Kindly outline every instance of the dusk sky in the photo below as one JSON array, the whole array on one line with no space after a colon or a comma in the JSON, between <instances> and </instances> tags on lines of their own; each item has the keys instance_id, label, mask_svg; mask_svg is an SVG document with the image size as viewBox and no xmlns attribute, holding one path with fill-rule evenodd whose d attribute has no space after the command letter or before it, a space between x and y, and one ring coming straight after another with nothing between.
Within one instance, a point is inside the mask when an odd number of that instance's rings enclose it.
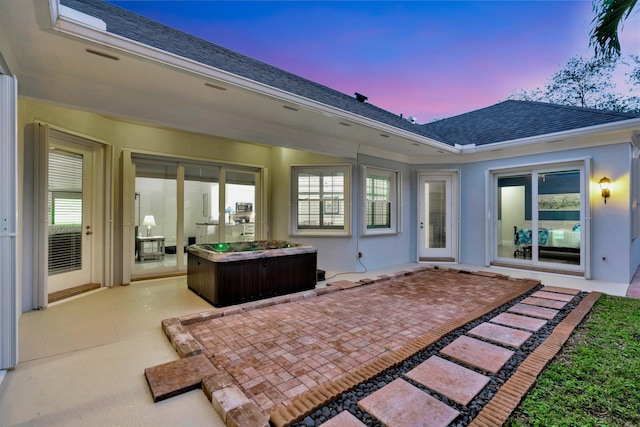
<instances>
[{"instance_id":1,"label":"dusk sky","mask_svg":"<svg viewBox=\"0 0 640 427\"><path fill-rule=\"evenodd\" d=\"M358 92L369 97L368 102L397 114L416 117L419 123L452 116L501 102L516 90L541 88L572 56L592 57L593 50L588 43L594 14L591 0L557 1L345 1L225 1L109 0L114 4L350 95ZM637 10L626 22L621 33L623 55L640 55L640 15Z\"/></svg>"}]
</instances>

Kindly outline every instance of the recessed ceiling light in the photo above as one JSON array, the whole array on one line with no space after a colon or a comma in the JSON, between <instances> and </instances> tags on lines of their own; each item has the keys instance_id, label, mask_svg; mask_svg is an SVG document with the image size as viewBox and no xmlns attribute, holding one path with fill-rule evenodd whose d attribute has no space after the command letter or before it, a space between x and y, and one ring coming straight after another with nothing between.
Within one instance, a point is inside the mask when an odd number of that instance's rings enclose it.
<instances>
[{"instance_id":1,"label":"recessed ceiling light","mask_svg":"<svg viewBox=\"0 0 640 427\"><path fill-rule=\"evenodd\" d=\"M227 89L227 88L210 83L206 82L205 81L204 85L211 88L223 91L226 91Z\"/></svg>"},{"instance_id":2,"label":"recessed ceiling light","mask_svg":"<svg viewBox=\"0 0 640 427\"><path fill-rule=\"evenodd\" d=\"M418 147L421 145L419 143L415 143L415 142L411 144L414 146Z\"/></svg>"},{"instance_id":3,"label":"recessed ceiling light","mask_svg":"<svg viewBox=\"0 0 640 427\"><path fill-rule=\"evenodd\" d=\"M444 152L440 150L437 150L438 153L443 154Z\"/></svg>"},{"instance_id":4,"label":"recessed ceiling light","mask_svg":"<svg viewBox=\"0 0 640 427\"><path fill-rule=\"evenodd\" d=\"M293 111L299 111L299 109L291 106L285 105L283 105L283 108Z\"/></svg>"},{"instance_id":5,"label":"recessed ceiling light","mask_svg":"<svg viewBox=\"0 0 640 427\"><path fill-rule=\"evenodd\" d=\"M105 58L113 60L118 61L120 58L113 55L102 52L97 51L92 49L85 49L86 52L91 54L99 56Z\"/></svg>"},{"instance_id":6,"label":"recessed ceiling light","mask_svg":"<svg viewBox=\"0 0 640 427\"><path fill-rule=\"evenodd\" d=\"M345 126L351 126L351 124L344 122L339 122L340 125Z\"/></svg>"},{"instance_id":7,"label":"recessed ceiling light","mask_svg":"<svg viewBox=\"0 0 640 427\"><path fill-rule=\"evenodd\" d=\"M390 136L386 134L380 134L380 136L387 138Z\"/></svg>"}]
</instances>

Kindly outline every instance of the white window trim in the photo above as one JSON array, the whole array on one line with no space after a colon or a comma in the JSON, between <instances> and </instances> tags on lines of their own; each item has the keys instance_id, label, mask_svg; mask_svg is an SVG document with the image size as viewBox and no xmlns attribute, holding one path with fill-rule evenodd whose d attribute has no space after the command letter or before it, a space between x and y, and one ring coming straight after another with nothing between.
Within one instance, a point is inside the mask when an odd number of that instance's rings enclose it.
<instances>
[{"instance_id":1,"label":"white window trim","mask_svg":"<svg viewBox=\"0 0 640 427\"><path fill-rule=\"evenodd\" d=\"M293 236L304 236L327 237L339 236L340 237L351 236L351 213L352 209L351 200L351 181L352 169L350 164L336 164L332 165L292 165L290 170L291 186L291 203L290 210L291 218L290 222L291 228L290 234ZM344 227L341 229L324 229L320 228L316 229L303 228L299 228L297 223L298 215L298 175L301 173L311 173L327 172L344 172Z\"/></svg>"},{"instance_id":2,"label":"white window trim","mask_svg":"<svg viewBox=\"0 0 640 427\"><path fill-rule=\"evenodd\" d=\"M361 170L361 235L366 236L395 235L401 231L400 211L401 201L401 184L402 180L400 172L395 170L381 168L372 166L362 165ZM390 200L391 205L390 210L391 217L390 227L384 228L375 228L369 229L367 226L367 191L366 193L367 177L371 174L390 177L390 191L391 189Z\"/></svg>"}]
</instances>

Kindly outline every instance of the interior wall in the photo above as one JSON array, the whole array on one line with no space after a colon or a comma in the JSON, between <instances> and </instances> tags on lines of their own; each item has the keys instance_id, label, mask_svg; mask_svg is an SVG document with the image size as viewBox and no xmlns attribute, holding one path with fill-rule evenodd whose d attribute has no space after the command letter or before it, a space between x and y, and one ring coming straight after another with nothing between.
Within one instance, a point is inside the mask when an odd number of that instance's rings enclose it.
<instances>
[{"instance_id":1,"label":"interior wall","mask_svg":"<svg viewBox=\"0 0 640 427\"><path fill-rule=\"evenodd\" d=\"M499 236L499 241L504 245L512 245L514 241L513 232L513 227L516 225L523 225L525 214L524 204L525 190L523 186L514 186L512 187L505 187L501 188L502 193L501 220L501 233Z\"/></svg>"}]
</instances>

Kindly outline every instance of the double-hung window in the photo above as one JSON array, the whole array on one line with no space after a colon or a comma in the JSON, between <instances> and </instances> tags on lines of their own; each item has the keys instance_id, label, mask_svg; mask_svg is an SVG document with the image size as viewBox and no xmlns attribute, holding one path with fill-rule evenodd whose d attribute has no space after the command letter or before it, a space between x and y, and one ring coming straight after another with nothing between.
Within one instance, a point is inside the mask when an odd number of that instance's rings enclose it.
<instances>
[{"instance_id":1,"label":"double-hung window","mask_svg":"<svg viewBox=\"0 0 640 427\"><path fill-rule=\"evenodd\" d=\"M363 204L362 235L398 233L398 225L399 193L398 186L399 180L397 171L386 170L367 166L362 166L363 186Z\"/></svg>"},{"instance_id":2,"label":"double-hung window","mask_svg":"<svg viewBox=\"0 0 640 427\"><path fill-rule=\"evenodd\" d=\"M339 166L292 166L292 174L293 224L292 234L321 235L350 235L350 181L351 167L347 165Z\"/></svg>"}]
</instances>

